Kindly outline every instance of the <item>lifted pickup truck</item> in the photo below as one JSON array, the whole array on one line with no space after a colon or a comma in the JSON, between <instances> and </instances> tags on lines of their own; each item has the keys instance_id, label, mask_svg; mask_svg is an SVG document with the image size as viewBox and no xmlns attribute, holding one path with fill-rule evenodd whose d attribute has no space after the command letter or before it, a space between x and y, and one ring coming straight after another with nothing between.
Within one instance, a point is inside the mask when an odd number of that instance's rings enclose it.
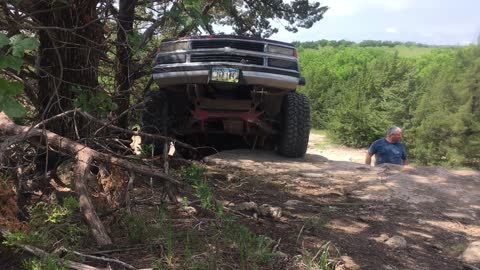
<instances>
[{"instance_id":1,"label":"lifted pickup truck","mask_svg":"<svg viewBox=\"0 0 480 270\"><path fill-rule=\"evenodd\" d=\"M252 148L276 149L279 154L288 157L303 157L306 152L310 129L310 111L307 97L296 92L296 86L306 83L299 73L297 50L289 43L257 38L221 35L219 36L199 36L175 39L166 39L162 41L153 68L153 79L160 88L147 94L145 109L142 116L142 128L144 132L166 135L196 146L210 146L218 150L230 149L241 146L248 146ZM147 140L147 143L154 143L156 152L163 150L163 144ZM187 149L176 149L181 153Z\"/></svg>"}]
</instances>

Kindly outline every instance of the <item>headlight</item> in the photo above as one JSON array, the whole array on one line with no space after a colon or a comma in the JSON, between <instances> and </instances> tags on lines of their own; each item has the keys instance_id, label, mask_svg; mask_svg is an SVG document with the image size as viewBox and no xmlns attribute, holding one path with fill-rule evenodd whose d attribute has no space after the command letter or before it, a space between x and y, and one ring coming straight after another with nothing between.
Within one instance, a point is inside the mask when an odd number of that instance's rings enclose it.
<instances>
[{"instance_id":1,"label":"headlight","mask_svg":"<svg viewBox=\"0 0 480 270\"><path fill-rule=\"evenodd\" d=\"M291 48L279 46L269 45L268 47L268 51L269 53L278 54L286 55L290 56L294 56L294 48Z\"/></svg>"},{"instance_id":2,"label":"headlight","mask_svg":"<svg viewBox=\"0 0 480 270\"><path fill-rule=\"evenodd\" d=\"M184 50L188 49L188 42L185 41L177 42L172 41L174 42L169 42L161 43L160 46L160 52L166 52L171 51Z\"/></svg>"}]
</instances>

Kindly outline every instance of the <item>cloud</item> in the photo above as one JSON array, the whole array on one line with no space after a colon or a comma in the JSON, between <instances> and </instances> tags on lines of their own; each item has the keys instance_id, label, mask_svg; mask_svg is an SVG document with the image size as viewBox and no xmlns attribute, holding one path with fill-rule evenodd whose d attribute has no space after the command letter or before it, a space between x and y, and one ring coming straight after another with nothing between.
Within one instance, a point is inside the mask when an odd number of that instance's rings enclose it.
<instances>
[{"instance_id":1,"label":"cloud","mask_svg":"<svg viewBox=\"0 0 480 270\"><path fill-rule=\"evenodd\" d=\"M389 11L401 11L409 9L415 3L411 0L388 0L384 1L380 0L371 0L366 2L374 2L371 4L374 4L382 7Z\"/></svg>"},{"instance_id":2,"label":"cloud","mask_svg":"<svg viewBox=\"0 0 480 270\"><path fill-rule=\"evenodd\" d=\"M463 40L458 43L461 45L473 45L474 43L474 42L467 40Z\"/></svg>"},{"instance_id":3,"label":"cloud","mask_svg":"<svg viewBox=\"0 0 480 270\"><path fill-rule=\"evenodd\" d=\"M398 33L398 30L396 28L392 27L387 27L385 30L386 33Z\"/></svg>"},{"instance_id":4,"label":"cloud","mask_svg":"<svg viewBox=\"0 0 480 270\"><path fill-rule=\"evenodd\" d=\"M370 10L378 10L390 12L398 12L406 10L410 8L414 5L414 0L366 0L362 1L354 0L326 0L320 3L329 7L330 9L327 11L326 16L344 17L349 16L360 13Z\"/></svg>"}]
</instances>

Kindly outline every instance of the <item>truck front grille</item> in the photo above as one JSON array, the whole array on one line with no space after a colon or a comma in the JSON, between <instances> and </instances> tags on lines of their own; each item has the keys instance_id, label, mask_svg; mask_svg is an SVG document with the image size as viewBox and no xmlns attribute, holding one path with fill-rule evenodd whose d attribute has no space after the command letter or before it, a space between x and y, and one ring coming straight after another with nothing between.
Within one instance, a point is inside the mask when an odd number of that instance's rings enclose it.
<instances>
[{"instance_id":1,"label":"truck front grille","mask_svg":"<svg viewBox=\"0 0 480 270\"><path fill-rule=\"evenodd\" d=\"M245 56L230 54L192 54L190 60L190 62L233 62L246 64L257 65L263 65L263 58L261 57L249 56Z\"/></svg>"},{"instance_id":2,"label":"truck front grille","mask_svg":"<svg viewBox=\"0 0 480 270\"><path fill-rule=\"evenodd\" d=\"M192 40L191 45L192 49L206 49L223 48L227 47L244 50L260 52L264 52L264 44L262 43L244 41L234 40Z\"/></svg>"}]
</instances>

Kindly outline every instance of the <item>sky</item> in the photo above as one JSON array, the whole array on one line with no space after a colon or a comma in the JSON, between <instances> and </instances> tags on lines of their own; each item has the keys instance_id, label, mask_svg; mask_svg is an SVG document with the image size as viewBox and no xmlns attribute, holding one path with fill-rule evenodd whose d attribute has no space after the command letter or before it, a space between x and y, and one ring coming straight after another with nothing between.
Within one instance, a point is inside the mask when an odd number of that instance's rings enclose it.
<instances>
[{"instance_id":1,"label":"sky","mask_svg":"<svg viewBox=\"0 0 480 270\"><path fill-rule=\"evenodd\" d=\"M273 23L281 30L269 38L288 42L297 41L314 41L322 39L335 40L343 39L358 42L364 40L373 40L410 41L434 45L457 45L476 44L480 33L480 0L357 0L320 0L322 6L326 5L330 8L325 14L323 19L309 29L301 29L296 33L291 33L283 29L280 22Z\"/></svg>"}]
</instances>

